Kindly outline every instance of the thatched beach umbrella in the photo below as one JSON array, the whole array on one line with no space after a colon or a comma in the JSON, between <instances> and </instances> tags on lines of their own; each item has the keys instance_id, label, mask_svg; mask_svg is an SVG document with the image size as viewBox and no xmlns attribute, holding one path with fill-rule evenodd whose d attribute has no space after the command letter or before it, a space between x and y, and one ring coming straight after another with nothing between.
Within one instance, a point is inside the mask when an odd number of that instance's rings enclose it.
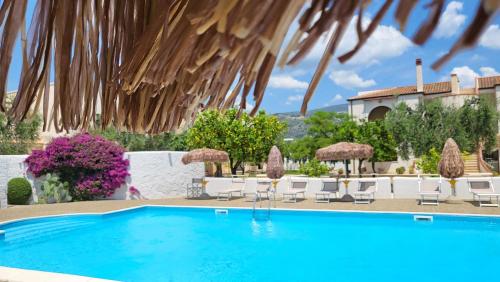
<instances>
[{"instance_id":1,"label":"thatched beach umbrella","mask_svg":"<svg viewBox=\"0 0 500 282\"><path fill-rule=\"evenodd\" d=\"M365 144L361 144L346 142L341 142L316 150L316 158L321 161L343 160L356 159L367 159L373 156L373 147L369 145ZM346 166L346 177L348 177L348 170Z\"/></svg>"},{"instance_id":2,"label":"thatched beach umbrella","mask_svg":"<svg viewBox=\"0 0 500 282\"><path fill-rule=\"evenodd\" d=\"M257 112L266 92L265 88L269 81L275 66L296 65L307 57L317 42L328 42L304 97L301 112L305 114L308 103L333 58L345 63L359 53L370 51L364 47L382 21L393 19L403 32L409 17L422 14L416 1L386 1L380 6L379 1L311 0L285 0L263 1L231 0L193 1L189 0L95 1L78 0L64 1L55 0L37 1L34 9L27 9L26 1L4 0L0 5L0 111L6 111L5 98L8 73L17 70L13 75L19 78L19 87L11 107L7 113L17 121L26 117L29 110L50 98L53 104L43 107L43 119L46 126L51 121L57 131L90 127L97 113L101 114L101 126L118 125L134 131L153 133L175 130L180 126L191 121L199 110L210 108L226 109L235 106L240 95L239 108L244 111L249 97L254 97L253 113ZM475 16L450 48L431 68L437 69L459 52L476 44L500 7L499 0L483 0L476 3ZM411 29L414 44L422 45L430 39L444 15L445 1L441 0L432 3L424 14L425 18L416 30ZM14 55L16 39L28 29L25 40L31 44L23 44L22 57ZM356 21L356 39L343 37L353 21ZM346 41L356 40L350 51L337 47ZM361 23L372 15L372 19L368 27ZM288 30L293 27L293 36L288 40ZM49 81L54 81L56 87L51 91ZM29 26L25 26L25 19L31 19ZM11 64L24 66L12 69Z\"/></svg>"},{"instance_id":3,"label":"thatched beach umbrella","mask_svg":"<svg viewBox=\"0 0 500 282\"><path fill-rule=\"evenodd\" d=\"M442 152L441 159L438 165L439 172L441 176L448 178L452 189L453 197L456 197L456 191L455 186L456 182L456 178L463 176L464 172L464 163L461 157L461 153L459 148L455 141L451 138L448 138L445 144Z\"/></svg>"},{"instance_id":4,"label":"thatched beach umbrella","mask_svg":"<svg viewBox=\"0 0 500 282\"><path fill-rule=\"evenodd\" d=\"M187 165L193 162L217 162L215 163L225 162L229 161L229 157L227 152L218 150L205 148L195 149L187 153L183 156L181 160L183 164ZM202 192L202 197L208 197L205 191L206 185L208 182L204 177L201 183L203 191Z\"/></svg>"},{"instance_id":5,"label":"thatched beach umbrella","mask_svg":"<svg viewBox=\"0 0 500 282\"><path fill-rule=\"evenodd\" d=\"M273 146L270 151L268 157L266 172L267 176L272 179L277 179L281 178L284 174L284 168L282 156L280 150L276 147L278 146Z\"/></svg>"},{"instance_id":6,"label":"thatched beach umbrella","mask_svg":"<svg viewBox=\"0 0 500 282\"><path fill-rule=\"evenodd\" d=\"M276 147L278 146L273 146L270 151L268 157L268 159L266 169L266 174L268 178L273 179L272 183L273 185L273 195L276 191L276 188L278 181L284 174L284 168L282 156L280 150ZM274 200L276 200L276 196L273 196Z\"/></svg>"},{"instance_id":7,"label":"thatched beach umbrella","mask_svg":"<svg viewBox=\"0 0 500 282\"><path fill-rule=\"evenodd\" d=\"M187 153L182 157L181 161L186 165L193 162L225 162L229 161L229 157L227 152L218 150L205 148L200 148L202 149L195 149Z\"/></svg>"},{"instance_id":8,"label":"thatched beach umbrella","mask_svg":"<svg viewBox=\"0 0 500 282\"><path fill-rule=\"evenodd\" d=\"M346 142L341 142L316 150L316 158L321 161L344 160L345 162L345 169L346 179L343 181L346 188L346 194L342 198L343 201L352 201L354 200L352 196L348 194L348 188L349 180L347 179L349 175L348 172L347 160L352 159L367 159L373 156L373 147L369 145L363 144L354 143Z\"/></svg>"}]
</instances>

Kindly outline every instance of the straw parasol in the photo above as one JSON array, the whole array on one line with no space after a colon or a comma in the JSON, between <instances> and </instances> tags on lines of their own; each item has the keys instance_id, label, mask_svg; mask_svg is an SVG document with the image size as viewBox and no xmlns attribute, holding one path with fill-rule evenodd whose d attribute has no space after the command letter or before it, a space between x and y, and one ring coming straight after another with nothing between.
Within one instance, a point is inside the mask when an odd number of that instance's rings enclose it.
<instances>
[{"instance_id":1,"label":"straw parasol","mask_svg":"<svg viewBox=\"0 0 500 282\"><path fill-rule=\"evenodd\" d=\"M181 159L182 163L186 165L195 162L225 162L229 161L229 157L227 152L213 149L205 148L195 149L186 153ZM206 186L208 182L205 178L201 181L202 187L202 198L209 198L209 195L205 192Z\"/></svg>"},{"instance_id":2,"label":"straw parasol","mask_svg":"<svg viewBox=\"0 0 500 282\"><path fill-rule=\"evenodd\" d=\"M373 147L369 145L365 144L361 144L346 142L341 142L316 150L316 159L323 161L337 160L360 159L365 159L369 158L373 156Z\"/></svg>"},{"instance_id":3,"label":"straw parasol","mask_svg":"<svg viewBox=\"0 0 500 282\"><path fill-rule=\"evenodd\" d=\"M273 194L274 204L276 207L276 198L275 194L276 192L276 188L278 181L284 174L284 169L282 157L281 153L277 146L273 146L269 152L266 170L267 177L268 177L274 180L272 182L273 186L273 190L271 191Z\"/></svg>"},{"instance_id":4,"label":"straw parasol","mask_svg":"<svg viewBox=\"0 0 500 282\"><path fill-rule=\"evenodd\" d=\"M346 179L343 181L346 188L346 194L342 198L343 201L352 201L354 200L352 196L348 194L348 188L349 180L347 179L349 176L347 162L347 160L352 159L365 159L369 158L373 156L373 147L369 145L365 144L361 144L348 142L341 142L316 150L316 158L321 161L341 160L345 160L345 171Z\"/></svg>"},{"instance_id":5,"label":"straw parasol","mask_svg":"<svg viewBox=\"0 0 500 282\"><path fill-rule=\"evenodd\" d=\"M441 176L448 178L452 189L453 197L456 197L456 191L455 186L456 182L456 178L463 176L464 172L464 163L461 157L461 153L459 148L455 141L451 138L448 138L445 144L442 152L441 159L438 165L439 172ZM448 201L455 201L449 198Z\"/></svg>"},{"instance_id":6,"label":"straw parasol","mask_svg":"<svg viewBox=\"0 0 500 282\"><path fill-rule=\"evenodd\" d=\"M278 146L273 146L270 151L268 157L266 172L267 176L272 179L277 179L281 178L284 174L284 170L282 156L280 150L276 147Z\"/></svg>"},{"instance_id":7,"label":"straw parasol","mask_svg":"<svg viewBox=\"0 0 500 282\"><path fill-rule=\"evenodd\" d=\"M182 157L181 161L186 165L193 162L225 162L229 161L229 157L227 152L218 150L205 148L200 148L202 149L195 149L187 153Z\"/></svg>"},{"instance_id":8,"label":"straw parasol","mask_svg":"<svg viewBox=\"0 0 500 282\"><path fill-rule=\"evenodd\" d=\"M368 52L363 47L384 19L391 17L399 24L400 31L404 31L408 19L420 11L416 1L384 1L384 5L378 5L379 1L301 0L248 1L244 0L225 1L155 0L129 1L104 0L94 1L79 0L65 1L53 0L37 1L32 17L28 15L26 1L4 0L0 7L0 111L6 111L5 100L8 72L15 70L8 65L17 64L24 66L14 75L20 77L19 88L8 114L17 121L25 118L34 105L43 105L43 119L46 126L51 121L57 131L91 127L97 113L101 113L101 126L114 125L136 131L154 133L173 130L192 121L198 111L207 108L226 109L234 106L240 96L239 109L244 110L247 105L247 98L253 96L255 103L251 113L257 113L275 66L295 65L306 58L317 42L328 42L304 97L301 112L305 114L309 102L329 64L335 57L343 64L359 53ZM449 50L432 67L437 69L459 52L476 44L500 7L499 0L483 0L476 3L476 14ZM427 6L424 19L412 36L413 43L423 45L430 39L444 13L445 0L436 0ZM347 29L355 21L357 41L351 50L341 53L337 52ZM30 44L23 44L20 58L13 57L16 39L27 30L26 40ZM286 36L291 27L297 27L289 41ZM54 89L50 89L51 73L54 68ZM369 25L362 24L369 14L373 16ZM25 18L32 21L26 27ZM53 104L43 103L50 98Z\"/></svg>"}]
</instances>

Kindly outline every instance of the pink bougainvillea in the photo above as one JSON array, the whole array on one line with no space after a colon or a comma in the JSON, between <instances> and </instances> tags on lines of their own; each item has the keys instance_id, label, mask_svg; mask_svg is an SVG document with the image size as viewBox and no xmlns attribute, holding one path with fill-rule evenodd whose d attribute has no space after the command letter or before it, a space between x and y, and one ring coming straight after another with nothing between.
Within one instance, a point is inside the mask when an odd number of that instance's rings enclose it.
<instances>
[{"instance_id":1,"label":"pink bougainvillea","mask_svg":"<svg viewBox=\"0 0 500 282\"><path fill-rule=\"evenodd\" d=\"M71 189L71 193L74 199L83 200L88 200L107 197L111 196L117 188L124 184L128 175L127 169L129 164L128 160L123 159L124 149L120 146L101 137L85 133L76 135L72 137L64 137L56 138L47 146L45 150L34 150L32 153L25 161L28 167L28 171L37 177L50 173L55 173L59 175L62 181L66 181L70 183Z\"/></svg>"}]
</instances>

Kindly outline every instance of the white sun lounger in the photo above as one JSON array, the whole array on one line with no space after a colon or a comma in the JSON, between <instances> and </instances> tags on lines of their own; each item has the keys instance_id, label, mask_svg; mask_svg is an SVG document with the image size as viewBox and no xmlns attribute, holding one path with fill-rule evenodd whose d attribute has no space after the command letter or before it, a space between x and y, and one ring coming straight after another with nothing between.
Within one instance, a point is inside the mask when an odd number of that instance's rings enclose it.
<instances>
[{"instance_id":1,"label":"white sun lounger","mask_svg":"<svg viewBox=\"0 0 500 282\"><path fill-rule=\"evenodd\" d=\"M333 199L337 199L340 197L339 186L339 182L335 179L322 179L322 187L320 191L316 193L316 197L315 202L318 203L328 203Z\"/></svg>"},{"instance_id":2,"label":"white sun lounger","mask_svg":"<svg viewBox=\"0 0 500 282\"><path fill-rule=\"evenodd\" d=\"M360 179L358 182L357 189L355 193L354 194L354 204L368 204L375 200L375 192L377 191L378 185L378 181L375 179Z\"/></svg>"},{"instance_id":3,"label":"white sun lounger","mask_svg":"<svg viewBox=\"0 0 500 282\"><path fill-rule=\"evenodd\" d=\"M300 194L302 196L299 198L305 199L305 193L307 188L308 180L304 178L290 178L289 181L288 191L283 193L283 197L282 201L285 202L289 202L296 203L298 198Z\"/></svg>"},{"instance_id":4,"label":"white sun lounger","mask_svg":"<svg viewBox=\"0 0 500 282\"><path fill-rule=\"evenodd\" d=\"M469 190L473 195L473 200L479 203L479 207L499 207L499 201L500 193L496 192L492 183L491 178L486 178L469 178L467 179Z\"/></svg>"},{"instance_id":5,"label":"white sun lounger","mask_svg":"<svg viewBox=\"0 0 500 282\"><path fill-rule=\"evenodd\" d=\"M257 186L255 189L255 193L248 193L254 195L255 195L259 201L263 199L268 199L269 201L271 187L271 183L272 183L270 179L258 179L257 182Z\"/></svg>"},{"instance_id":6,"label":"white sun lounger","mask_svg":"<svg viewBox=\"0 0 500 282\"><path fill-rule=\"evenodd\" d=\"M441 194L441 189L442 179L441 177L432 179L433 178L420 178L419 176L418 182L419 190L419 194L421 198L420 205L439 205L439 197Z\"/></svg>"},{"instance_id":7,"label":"white sun lounger","mask_svg":"<svg viewBox=\"0 0 500 282\"><path fill-rule=\"evenodd\" d=\"M245 187L246 182L244 178L240 178L234 177L231 182L231 187L228 189L224 191L220 192L218 192L217 196L217 200L223 201L221 200L227 201L231 200L232 197L237 196L241 197L243 194Z\"/></svg>"}]
</instances>

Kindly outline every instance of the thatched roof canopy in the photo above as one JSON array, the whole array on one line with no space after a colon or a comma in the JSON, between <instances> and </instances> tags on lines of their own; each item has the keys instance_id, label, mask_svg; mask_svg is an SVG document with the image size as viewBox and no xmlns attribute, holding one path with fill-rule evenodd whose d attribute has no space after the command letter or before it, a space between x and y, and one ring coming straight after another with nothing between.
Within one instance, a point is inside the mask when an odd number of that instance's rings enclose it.
<instances>
[{"instance_id":1,"label":"thatched roof canopy","mask_svg":"<svg viewBox=\"0 0 500 282\"><path fill-rule=\"evenodd\" d=\"M461 157L461 153L459 148L455 141L451 137L446 142L443 149L440 162L439 161L438 167L439 173L444 177L452 179L457 178L463 176L464 172L464 162Z\"/></svg>"},{"instance_id":2,"label":"thatched roof canopy","mask_svg":"<svg viewBox=\"0 0 500 282\"><path fill-rule=\"evenodd\" d=\"M284 174L284 168L282 156L280 150L275 146L273 146L270 151L268 158L266 170L267 177L273 179L277 179L281 178Z\"/></svg>"},{"instance_id":3,"label":"thatched roof canopy","mask_svg":"<svg viewBox=\"0 0 500 282\"><path fill-rule=\"evenodd\" d=\"M373 157L373 147L369 145L346 142L341 142L316 150L316 158L321 161L339 160L360 159L367 159Z\"/></svg>"},{"instance_id":4,"label":"thatched roof canopy","mask_svg":"<svg viewBox=\"0 0 500 282\"><path fill-rule=\"evenodd\" d=\"M198 111L209 108L224 109L233 106L240 96L239 109L245 109L251 90L255 106L251 113L257 113L274 66L294 65L301 61L324 36L329 37L327 46L305 95L301 111L305 113L309 101L334 54L342 64L359 52L391 8L395 6L395 18L402 31L417 2L387 0L374 12L369 25L365 27L362 22L372 1L318 0L262 0L258 1L236 0L193 1L189 0L99 0L93 1L79 0L65 1L53 0L37 1L29 28L24 28L27 8L26 0L3 0L0 9L0 110L5 111L4 99L8 73L16 40L24 30L28 31L22 49L23 58L14 63L22 65L18 90L8 114L18 120L24 119L33 107L42 107L44 124L52 120L57 131L90 127L100 112L102 126L113 124L130 130L154 133L173 130L191 122ZM476 15L449 51L432 66L437 69L458 52L475 45L500 5L499 0L484 0L479 2ZM445 0L434 0L427 6L428 12L413 36L413 41L421 46L429 39L436 28L444 8ZM344 54L335 54L347 28L352 20L356 20L357 43L353 49ZM298 28L284 49L285 36L293 23L298 21ZM50 92L51 69L54 69L54 93ZM282 57L278 60L277 56L283 48ZM235 87L229 91L234 82Z\"/></svg>"},{"instance_id":5,"label":"thatched roof canopy","mask_svg":"<svg viewBox=\"0 0 500 282\"><path fill-rule=\"evenodd\" d=\"M229 161L229 156L227 155L229 154L224 151L217 150L205 148L201 148L203 149L196 149L186 153L182 158L181 160L185 165L194 162L225 162Z\"/></svg>"}]
</instances>

